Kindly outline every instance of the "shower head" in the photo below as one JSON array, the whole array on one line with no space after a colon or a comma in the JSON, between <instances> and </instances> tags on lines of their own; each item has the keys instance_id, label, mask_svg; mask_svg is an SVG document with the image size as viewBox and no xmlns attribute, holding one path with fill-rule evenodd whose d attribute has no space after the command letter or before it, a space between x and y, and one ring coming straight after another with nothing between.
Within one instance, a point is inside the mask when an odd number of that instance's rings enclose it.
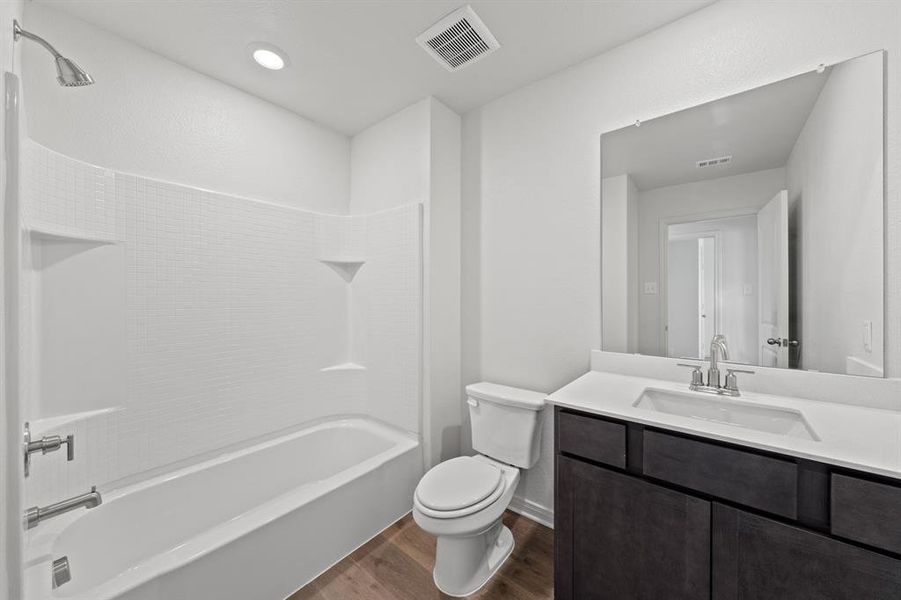
<instances>
[{"instance_id":1,"label":"shower head","mask_svg":"<svg viewBox=\"0 0 901 600\"><path fill-rule=\"evenodd\" d=\"M75 87L91 85L94 81L91 76L72 60L59 55L56 59L56 67L58 75L57 80L59 84L65 87Z\"/></svg>"},{"instance_id":2,"label":"shower head","mask_svg":"<svg viewBox=\"0 0 901 600\"><path fill-rule=\"evenodd\" d=\"M91 85L94 81L89 74L85 71L74 61L61 55L55 48L42 38L36 35L22 29L16 20L14 20L14 38L17 42L20 37L24 37L40 44L52 54L55 60L57 72L57 80L61 86L68 87L77 87Z\"/></svg>"}]
</instances>

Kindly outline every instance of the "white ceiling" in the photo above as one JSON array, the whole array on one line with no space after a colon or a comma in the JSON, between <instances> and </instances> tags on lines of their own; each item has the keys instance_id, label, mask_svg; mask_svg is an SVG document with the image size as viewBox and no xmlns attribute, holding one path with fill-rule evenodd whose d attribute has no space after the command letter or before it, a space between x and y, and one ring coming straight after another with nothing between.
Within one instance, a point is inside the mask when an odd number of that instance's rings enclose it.
<instances>
[{"instance_id":1,"label":"white ceiling","mask_svg":"<svg viewBox=\"0 0 901 600\"><path fill-rule=\"evenodd\" d=\"M638 189L643 190L752 172L785 166L796 141L830 73L831 67L822 74L812 72L645 122L639 127L632 126L602 135L603 178L629 173ZM695 165L698 161L732 154L732 161L726 165L700 168Z\"/></svg>"},{"instance_id":2,"label":"white ceiling","mask_svg":"<svg viewBox=\"0 0 901 600\"><path fill-rule=\"evenodd\" d=\"M714 0L530 0L470 0L470 4L502 44L498 52L456 73L449 73L423 51L413 39L444 15L465 4L467 0L344 0L322 1L254 0L38 0L119 35L168 58L350 135L426 96L433 95L460 114L529 83L656 29L708 4ZM291 67L279 72L265 71L250 61L247 45L255 41L269 42L288 52Z\"/></svg>"}]
</instances>

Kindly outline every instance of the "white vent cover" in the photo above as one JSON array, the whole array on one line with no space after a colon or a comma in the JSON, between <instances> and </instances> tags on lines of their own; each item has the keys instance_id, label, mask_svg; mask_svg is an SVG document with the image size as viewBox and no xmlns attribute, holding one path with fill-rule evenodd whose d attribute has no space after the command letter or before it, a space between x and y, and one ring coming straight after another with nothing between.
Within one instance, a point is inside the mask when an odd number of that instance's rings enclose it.
<instances>
[{"instance_id":1,"label":"white vent cover","mask_svg":"<svg viewBox=\"0 0 901 600\"><path fill-rule=\"evenodd\" d=\"M487 28L471 7L467 5L444 17L416 38L416 42L421 46L446 69L453 72L476 62L499 48L500 44Z\"/></svg>"},{"instance_id":2,"label":"white vent cover","mask_svg":"<svg viewBox=\"0 0 901 600\"><path fill-rule=\"evenodd\" d=\"M731 162L732 158L732 155L723 156L714 158L697 161L696 165L699 168L704 168L708 167L725 165Z\"/></svg>"}]
</instances>

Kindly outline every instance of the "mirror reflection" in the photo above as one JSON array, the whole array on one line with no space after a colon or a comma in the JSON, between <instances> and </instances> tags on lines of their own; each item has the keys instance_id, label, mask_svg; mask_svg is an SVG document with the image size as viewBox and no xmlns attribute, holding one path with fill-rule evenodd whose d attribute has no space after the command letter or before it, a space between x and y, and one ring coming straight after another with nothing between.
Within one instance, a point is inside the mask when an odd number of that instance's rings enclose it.
<instances>
[{"instance_id":1,"label":"mirror reflection","mask_svg":"<svg viewBox=\"0 0 901 600\"><path fill-rule=\"evenodd\" d=\"M700 359L708 358L713 336L725 337L728 361L765 366L883 377L883 168L883 52L878 52L602 135L602 212L603 346L605 350Z\"/></svg>"}]
</instances>

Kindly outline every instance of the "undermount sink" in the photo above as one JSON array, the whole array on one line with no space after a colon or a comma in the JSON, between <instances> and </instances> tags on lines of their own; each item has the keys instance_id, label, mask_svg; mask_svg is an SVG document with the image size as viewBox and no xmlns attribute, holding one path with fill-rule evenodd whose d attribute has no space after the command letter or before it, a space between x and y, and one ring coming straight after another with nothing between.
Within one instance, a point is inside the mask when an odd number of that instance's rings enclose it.
<instances>
[{"instance_id":1,"label":"undermount sink","mask_svg":"<svg viewBox=\"0 0 901 600\"><path fill-rule=\"evenodd\" d=\"M655 412L691 418L774 434L816 441L820 440L800 411L717 396L704 397L700 394L647 388L633 405L634 407Z\"/></svg>"}]
</instances>

